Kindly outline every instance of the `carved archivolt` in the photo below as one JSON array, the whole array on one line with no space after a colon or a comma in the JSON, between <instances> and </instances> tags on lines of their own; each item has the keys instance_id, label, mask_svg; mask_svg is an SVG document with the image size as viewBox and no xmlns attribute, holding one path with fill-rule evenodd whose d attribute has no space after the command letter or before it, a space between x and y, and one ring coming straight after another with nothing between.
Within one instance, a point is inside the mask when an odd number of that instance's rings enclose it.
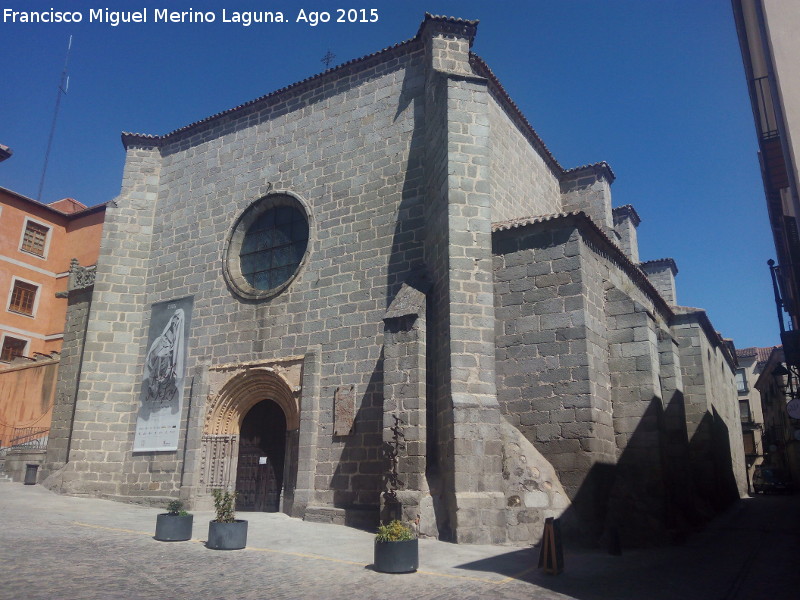
<instances>
[{"instance_id":1,"label":"carved archivolt","mask_svg":"<svg viewBox=\"0 0 800 600\"><path fill-rule=\"evenodd\" d=\"M291 359L277 363L257 363L217 367L210 370L210 394L208 399L204 431L205 435L238 435L243 418L251 408L259 402L269 399L277 403L284 412L288 430L299 429L299 405L301 360Z\"/></svg>"}]
</instances>

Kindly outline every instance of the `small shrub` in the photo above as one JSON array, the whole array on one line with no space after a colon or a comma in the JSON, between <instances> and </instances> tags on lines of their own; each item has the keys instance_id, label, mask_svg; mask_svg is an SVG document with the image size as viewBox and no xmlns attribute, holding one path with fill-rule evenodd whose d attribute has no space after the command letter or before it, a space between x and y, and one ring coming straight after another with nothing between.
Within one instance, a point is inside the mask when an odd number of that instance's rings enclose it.
<instances>
[{"instance_id":1,"label":"small shrub","mask_svg":"<svg viewBox=\"0 0 800 600\"><path fill-rule=\"evenodd\" d=\"M183 502L180 500L172 500L168 502L167 507L168 514L174 516L185 516L189 513L183 509Z\"/></svg>"},{"instance_id":2,"label":"small shrub","mask_svg":"<svg viewBox=\"0 0 800 600\"><path fill-rule=\"evenodd\" d=\"M412 528L398 520L394 520L387 524L379 526L376 536L376 540L379 542L404 541L415 539L415 535Z\"/></svg>"},{"instance_id":3,"label":"small shrub","mask_svg":"<svg viewBox=\"0 0 800 600\"><path fill-rule=\"evenodd\" d=\"M214 505L216 513L216 522L225 523L233 523L235 520L235 506L236 492L224 491L219 489L215 489L211 491L214 498Z\"/></svg>"}]
</instances>

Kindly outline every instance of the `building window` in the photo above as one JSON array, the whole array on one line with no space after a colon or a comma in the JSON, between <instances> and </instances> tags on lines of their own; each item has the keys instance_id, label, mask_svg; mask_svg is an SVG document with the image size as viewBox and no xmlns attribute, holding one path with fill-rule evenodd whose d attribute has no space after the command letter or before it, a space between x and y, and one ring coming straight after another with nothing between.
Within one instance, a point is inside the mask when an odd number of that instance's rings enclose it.
<instances>
[{"instance_id":1,"label":"building window","mask_svg":"<svg viewBox=\"0 0 800 600\"><path fill-rule=\"evenodd\" d=\"M750 410L749 401L745 400L739 401L740 409L740 418L743 423L747 423L751 422L751 414Z\"/></svg>"},{"instance_id":2,"label":"building window","mask_svg":"<svg viewBox=\"0 0 800 600\"><path fill-rule=\"evenodd\" d=\"M26 350L27 342L24 340L18 339L8 336L3 339L2 350L0 354L0 361L7 362L12 361L15 356L24 355Z\"/></svg>"},{"instance_id":3,"label":"building window","mask_svg":"<svg viewBox=\"0 0 800 600\"><path fill-rule=\"evenodd\" d=\"M736 383L738 392L741 393L747 392L748 390L747 382L745 374L745 369L737 369L736 374Z\"/></svg>"},{"instance_id":4,"label":"building window","mask_svg":"<svg viewBox=\"0 0 800 600\"><path fill-rule=\"evenodd\" d=\"M15 279L12 291L11 298L8 309L10 311L32 316L34 311L35 300L38 286Z\"/></svg>"},{"instance_id":5,"label":"building window","mask_svg":"<svg viewBox=\"0 0 800 600\"><path fill-rule=\"evenodd\" d=\"M285 289L298 274L307 256L310 236L310 214L302 202L288 192L266 196L258 200L245 210L234 225L226 245L223 270L227 282L238 295L250 299L261 299L273 296Z\"/></svg>"},{"instance_id":6,"label":"building window","mask_svg":"<svg viewBox=\"0 0 800 600\"><path fill-rule=\"evenodd\" d=\"M308 241L308 225L303 214L296 207L280 206L266 211L255 220L246 231L240 252L241 270L244 277L251 286L259 290L268 290L278 287L290 279L297 269L305 253Z\"/></svg>"},{"instance_id":7,"label":"building window","mask_svg":"<svg viewBox=\"0 0 800 600\"><path fill-rule=\"evenodd\" d=\"M33 254L37 256L44 257L46 248L47 236L49 232L49 228L33 221L27 221L22 241L21 250Z\"/></svg>"},{"instance_id":8,"label":"building window","mask_svg":"<svg viewBox=\"0 0 800 600\"><path fill-rule=\"evenodd\" d=\"M756 449L754 432L750 431L745 431L747 432L743 432L744 450L746 455L756 455Z\"/></svg>"}]
</instances>

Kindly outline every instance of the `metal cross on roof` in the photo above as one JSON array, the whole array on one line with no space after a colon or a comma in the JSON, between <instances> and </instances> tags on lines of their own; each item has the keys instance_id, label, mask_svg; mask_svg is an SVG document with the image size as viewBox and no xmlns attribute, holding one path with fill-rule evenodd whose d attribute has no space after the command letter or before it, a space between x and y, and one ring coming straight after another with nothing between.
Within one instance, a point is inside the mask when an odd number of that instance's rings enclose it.
<instances>
[{"instance_id":1,"label":"metal cross on roof","mask_svg":"<svg viewBox=\"0 0 800 600\"><path fill-rule=\"evenodd\" d=\"M326 67L326 69L331 67L330 66L330 65L336 57L335 53L334 55L329 49L320 61L324 63Z\"/></svg>"}]
</instances>

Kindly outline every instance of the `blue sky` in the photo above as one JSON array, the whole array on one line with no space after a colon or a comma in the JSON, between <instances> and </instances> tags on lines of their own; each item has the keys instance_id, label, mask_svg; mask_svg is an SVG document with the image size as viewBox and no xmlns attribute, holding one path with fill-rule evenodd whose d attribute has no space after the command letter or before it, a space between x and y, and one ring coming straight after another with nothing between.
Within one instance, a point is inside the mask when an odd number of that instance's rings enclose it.
<instances>
[{"instance_id":1,"label":"blue sky","mask_svg":"<svg viewBox=\"0 0 800 600\"><path fill-rule=\"evenodd\" d=\"M112 3L0 0L0 10L79 10L85 17L80 25L0 23L5 58L0 63L0 143L10 146L15 156L0 165L0 186L36 198L68 37L73 34L69 91L62 101L42 199L45 203L69 196L90 205L109 200L119 192L124 156L119 134L123 131L161 135L324 70L321 58L329 50L336 55L335 65L413 37L425 12L481 20L473 50L485 59L559 162L566 168L606 160L618 176L612 190L614 205L633 204L642 218L639 234L641 260L671 257L678 263L678 303L705 308L716 328L740 347L780 343L766 260L774 256L757 160L757 143L729 0L479 1L355 0L349 3L235 0L226 4L195 0L146 0L113 3L114 10L153 10L213 10L218 17L215 23L159 23L111 25L89 21L89 11ZM294 22L300 10L330 11L334 21L337 8L378 9L377 23L311 25ZM244 26L221 22L222 6L231 11L281 11L290 22Z\"/></svg>"}]
</instances>

